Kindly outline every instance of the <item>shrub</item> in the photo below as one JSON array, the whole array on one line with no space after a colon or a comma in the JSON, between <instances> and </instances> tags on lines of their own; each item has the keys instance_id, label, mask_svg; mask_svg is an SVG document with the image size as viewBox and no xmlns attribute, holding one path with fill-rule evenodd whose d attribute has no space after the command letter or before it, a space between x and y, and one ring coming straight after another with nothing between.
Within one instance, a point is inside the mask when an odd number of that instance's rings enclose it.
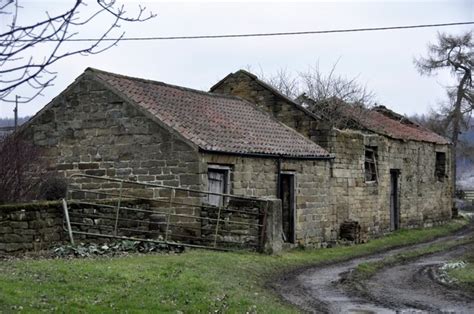
<instances>
[{"instance_id":1,"label":"shrub","mask_svg":"<svg viewBox=\"0 0 474 314\"><path fill-rule=\"evenodd\" d=\"M67 181L63 178L52 176L54 177L49 177L42 181L40 185L38 198L42 200L57 200L66 197L67 189Z\"/></svg>"},{"instance_id":2,"label":"shrub","mask_svg":"<svg viewBox=\"0 0 474 314\"><path fill-rule=\"evenodd\" d=\"M34 198L35 190L38 186L47 169L45 162L40 158L41 154L40 148L25 140L19 135L14 133L8 136L0 138L0 203L11 203L30 200Z\"/></svg>"}]
</instances>

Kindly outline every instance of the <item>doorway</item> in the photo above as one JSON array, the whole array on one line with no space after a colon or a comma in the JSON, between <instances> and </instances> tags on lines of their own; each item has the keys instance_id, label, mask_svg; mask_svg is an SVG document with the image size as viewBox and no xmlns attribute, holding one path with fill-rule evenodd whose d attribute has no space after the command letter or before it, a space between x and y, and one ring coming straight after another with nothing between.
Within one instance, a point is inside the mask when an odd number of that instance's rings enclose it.
<instances>
[{"instance_id":1,"label":"doorway","mask_svg":"<svg viewBox=\"0 0 474 314\"><path fill-rule=\"evenodd\" d=\"M208 191L212 193L217 193L224 194L228 193L229 187L228 180L229 182L229 168L213 166L209 166L208 171ZM207 204L219 207L224 205L225 201L224 197L220 195L208 194Z\"/></svg>"},{"instance_id":2,"label":"doorway","mask_svg":"<svg viewBox=\"0 0 474 314\"><path fill-rule=\"evenodd\" d=\"M400 215L399 192L399 179L400 171L397 169L391 169L390 172L390 226L391 230L398 230L400 226Z\"/></svg>"},{"instance_id":3,"label":"doorway","mask_svg":"<svg viewBox=\"0 0 474 314\"><path fill-rule=\"evenodd\" d=\"M282 225L284 242L291 243L295 243L295 177L293 173L280 173L280 196L282 203Z\"/></svg>"}]
</instances>

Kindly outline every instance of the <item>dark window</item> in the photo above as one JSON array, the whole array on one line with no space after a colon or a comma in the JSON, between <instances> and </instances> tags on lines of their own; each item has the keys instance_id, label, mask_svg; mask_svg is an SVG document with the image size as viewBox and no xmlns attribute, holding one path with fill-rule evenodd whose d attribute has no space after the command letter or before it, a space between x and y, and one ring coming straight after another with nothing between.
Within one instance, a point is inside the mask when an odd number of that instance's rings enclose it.
<instances>
[{"instance_id":1,"label":"dark window","mask_svg":"<svg viewBox=\"0 0 474 314\"><path fill-rule=\"evenodd\" d=\"M218 193L227 194L228 192L229 169L224 167L217 168L208 168L208 191L214 193ZM223 196L219 195L215 195L209 194L208 196L207 203L210 205L219 206L223 206L224 202Z\"/></svg>"},{"instance_id":2,"label":"dark window","mask_svg":"<svg viewBox=\"0 0 474 314\"><path fill-rule=\"evenodd\" d=\"M376 147L366 147L365 150L365 160L364 164L365 172L365 181L368 182L377 182L377 164L376 157L377 159Z\"/></svg>"},{"instance_id":3,"label":"dark window","mask_svg":"<svg viewBox=\"0 0 474 314\"><path fill-rule=\"evenodd\" d=\"M446 154L443 152L436 152L435 174L435 178L436 177L438 181L443 182L445 177L446 177Z\"/></svg>"}]
</instances>

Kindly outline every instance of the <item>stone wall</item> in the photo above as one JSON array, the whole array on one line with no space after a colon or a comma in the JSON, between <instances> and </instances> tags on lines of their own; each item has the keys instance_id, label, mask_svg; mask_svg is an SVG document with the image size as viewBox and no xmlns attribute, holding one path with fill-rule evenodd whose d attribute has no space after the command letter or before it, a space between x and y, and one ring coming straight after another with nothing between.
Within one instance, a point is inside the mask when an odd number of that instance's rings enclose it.
<instances>
[{"instance_id":1,"label":"stone wall","mask_svg":"<svg viewBox=\"0 0 474 314\"><path fill-rule=\"evenodd\" d=\"M49 160L52 167L59 175L68 177L73 174L79 173L98 176L105 176L168 185L200 189L198 172L200 173L197 150L185 142L178 136L163 127L147 113L128 103L85 73L49 104L21 131L36 144L46 148L45 158ZM75 180L76 186L85 189L118 189L118 183L108 182L100 182L82 178ZM148 189L142 189L142 197L160 197L159 192Z\"/></svg>"},{"instance_id":2,"label":"stone wall","mask_svg":"<svg viewBox=\"0 0 474 314\"><path fill-rule=\"evenodd\" d=\"M390 169L400 170L399 181L400 227L405 228L430 225L450 219L452 205L451 201L450 162L449 146L411 141L400 141L377 135L347 130L343 131L334 130L329 138L330 142L329 146L330 152L336 155L333 168L332 188L336 197L337 217L338 224L348 220L358 221L361 225L363 234L367 237L390 231ZM375 147L377 151L378 182L366 182L364 166L365 146ZM447 157L446 172L446 177L441 183L435 175L435 168L436 152L445 152Z\"/></svg>"},{"instance_id":3,"label":"stone wall","mask_svg":"<svg viewBox=\"0 0 474 314\"><path fill-rule=\"evenodd\" d=\"M303 110L297 109L293 103L258 81L256 77L244 71L239 71L230 75L213 87L213 92L236 95L258 104L261 108L275 116L275 118L298 131L326 149L336 157L328 171L319 169L301 169L297 175L298 189L297 195L298 209L298 224L297 239L305 244L329 242L337 238L341 224L350 221L356 221L361 225L362 240L390 231L390 169L400 170L399 183L400 227L427 226L450 219L452 204L451 199L450 146L412 141L401 141L378 135L348 130L343 131L329 128L315 116L306 114ZM255 181L247 180L252 171L244 171L243 178L238 173L235 185L235 193L255 193L259 195L275 195L276 185L276 170L262 170L256 164L257 173L253 177ZM364 162L366 146L376 147L377 153L378 182L365 182ZM436 152L445 152L447 160L445 181L440 182L435 175L435 164ZM300 187L301 181L298 176L302 176L306 182L304 188ZM237 162L234 167L240 172L239 168L246 168ZM310 200L305 205L301 205L301 198ZM273 168L264 163L262 169ZM263 176L269 177L263 185ZM305 236L310 240L304 241Z\"/></svg>"},{"instance_id":4,"label":"stone wall","mask_svg":"<svg viewBox=\"0 0 474 314\"><path fill-rule=\"evenodd\" d=\"M252 200L231 198L219 215L218 209L210 206L197 210L201 215L184 220L179 215L174 213L170 216L168 229L168 209L165 204L155 201L131 200L121 202L121 208L118 215L117 235L121 236L145 239L164 240L210 247L214 246L217 216L220 220L217 236L217 248L259 249L262 242L262 228L257 225L263 223L263 211L268 209L270 217L281 217L281 209L279 200L264 200L258 199ZM27 251L38 251L48 249L54 245L68 242L69 238L63 227L63 213L62 202L45 202L43 203L17 204L0 206L0 254L9 254ZM116 201L106 200L99 204L72 202L68 203L69 213L72 229L83 234L73 234L75 242L106 242L113 238L97 236L98 235L113 236L116 222L117 205ZM281 230L273 226L267 230L268 245L275 252ZM271 234L276 231L278 235Z\"/></svg>"},{"instance_id":5,"label":"stone wall","mask_svg":"<svg viewBox=\"0 0 474 314\"><path fill-rule=\"evenodd\" d=\"M49 202L45 203L33 204L6 205L0 206L0 254L9 253L9 254L24 251L38 251L46 249L54 243L61 242L64 238L65 234L62 227L63 215L61 204L58 202Z\"/></svg>"},{"instance_id":6,"label":"stone wall","mask_svg":"<svg viewBox=\"0 0 474 314\"><path fill-rule=\"evenodd\" d=\"M281 171L291 171L295 176L296 193L295 197L296 219L296 242L302 245L317 246L336 239L336 214L334 210L332 193L330 187L330 162L326 160L297 160L281 159ZM228 166L230 170L230 194L273 198L277 198L278 162L275 158L260 158L240 156L209 154L203 154L203 164ZM203 183L207 182L207 169L203 170Z\"/></svg>"},{"instance_id":7,"label":"stone wall","mask_svg":"<svg viewBox=\"0 0 474 314\"><path fill-rule=\"evenodd\" d=\"M206 242L211 244L216 240L218 245L224 245L230 247L249 247L258 248L260 244L262 230L258 225L263 223L263 216L266 209L266 202L258 200L253 201L251 200L232 198L227 201L225 207L220 209L216 207L211 206L203 208L201 212L202 221L202 235ZM217 218L222 219L217 226Z\"/></svg>"}]
</instances>

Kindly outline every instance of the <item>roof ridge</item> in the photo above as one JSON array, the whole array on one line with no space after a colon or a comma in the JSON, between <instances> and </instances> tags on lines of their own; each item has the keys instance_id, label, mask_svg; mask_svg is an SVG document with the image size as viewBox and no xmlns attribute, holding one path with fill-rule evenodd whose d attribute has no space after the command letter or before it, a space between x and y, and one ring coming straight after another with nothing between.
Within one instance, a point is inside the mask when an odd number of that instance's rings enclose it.
<instances>
[{"instance_id":1,"label":"roof ridge","mask_svg":"<svg viewBox=\"0 0 474 314\"><path fill-rule=\"evenodd\" d=\"M239 69L238 71L229 74L215 84L210 88L211 91L216 88L220 85L229 77L233 75L237 75L239 73L245 74L255 81L263 87L267 89L275 95L280 97L294 106L299 110L300 110L310 117L316 120L320 120L322 118L302 106L294 100L280 92L276 88L260 79L258 76L248 71L243 69Z\"/></svg>"},{"instance_id":2,"label":"roof ridge","mask_svg":"<svg viewBox=\"0 0 474 314\"><path fill-rule=\"evenodd\" d=\"M214 93L196 89L191 88L178 85L171 84L160 81L153 80L137 77L120 74L106 71L91 67L87 67L85 72L100 73L107 75L115 76L121 78L143 82L177 89L203 95L217 98L221 98L237 100L242 100L242 98L233 95L223 94Z\"/></svg>"}]
</instances>

